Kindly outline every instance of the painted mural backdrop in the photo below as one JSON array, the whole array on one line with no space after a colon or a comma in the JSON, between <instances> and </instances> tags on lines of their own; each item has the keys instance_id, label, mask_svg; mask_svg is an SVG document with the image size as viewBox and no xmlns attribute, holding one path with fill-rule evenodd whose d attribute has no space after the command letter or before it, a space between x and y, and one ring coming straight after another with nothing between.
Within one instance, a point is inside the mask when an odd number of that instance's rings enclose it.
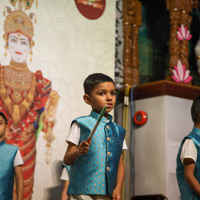
<instances>
[{"instance_id":1,"label":"painted mural backdrop","mask_svg":"<svg viewBox=\"0 0 200 200\"><path fill-rule=\"evenodd\" d=\"M7 142L19 146L21 152L25 163L23 167L24 181L24 199L42 200L59 199L60 197L63 184L59 178L62 170L61 165L63 157L67 147L65 140L69 131L71 121L78 116L90 114L90 108L86 105L82 99L83 93L83 82L86 76L94 72L103 72L112 77L114 76L115 14L115 1L106 1L105 10L97 19L92 20L88 19L81 14L76 6L75 1L67 0L34 0L0 0L0 13L2 16L0 19L0 64L0 111L3 111L9 119L9 128L6 134L6 138Z\"/></svg>"},{"instance_id":2,"label":"painted mural backdrop","mask_svg":"<svg viewBox=\"0 0 200 200\"><path fill-rule=\"evenodd\" d=\"M75 0L76 5L80 13L85 17L92 20L97 19L102 15L105 9L106 1L107 0Z\"/></svg>"},{"instance_id":3,"label":"painted mural backdrop","mask_svg":"<svg viewBox=\"0 0 200 200\"><path fill-rule=\"evenodd\" d=\"M51 81L43 77L42 71L39 70L34 73L30 71L27 62L28 55L32 56L32 48L34 45L33 35L34 37L34 27L31 20L34 15L32 12L28 17L22 9L26 10L31 8L33 2L25 1L9 1L13 7L17 9L13 10L7 6L6 8L6 17L4 24L5 56L7 56L7 49L11 57L9 65L0 66L0 75L1 79L0 86L1 93L0 98L0 111L4 113L9 120L8 123L8 128L5 137L5 142L18 146L22 156L24 163L22 166L24 181L24 192L23 199L27 200L32 198L34 180L34 176L36 157L36 140L40 131L43 131L46 144L45 159L48 165L51 160L52 149L51 144L54 139L54 135L52 133L55 122L55 117L59 96L56 91L52 91L51 86ZM16 198L16 194L14 191L14 198Z\"/></svg>"}]
</instances>

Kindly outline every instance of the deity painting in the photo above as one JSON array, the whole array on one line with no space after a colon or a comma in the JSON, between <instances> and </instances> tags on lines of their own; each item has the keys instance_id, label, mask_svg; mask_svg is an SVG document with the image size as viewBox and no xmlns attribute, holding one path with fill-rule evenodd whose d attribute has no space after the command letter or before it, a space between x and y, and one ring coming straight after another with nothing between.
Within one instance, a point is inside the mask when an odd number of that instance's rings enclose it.
<instances>
[{"instance_id":1,"label":"deity painting","mask_svg":"<svg viewBox=\"0 0 200 200\"><path fill-rule=\"evenodd\" d=\"M46 141L46 152L41 152L46 154L46 162L49 163L51 155L51 142L53 141L54 137L52 132L54 125L56 110L58 103L59 97L56 91L52 91L51 86L51 81L43 77L42 72L38 71L34 73L30 71L27 62L28 57L32 55L32 48L34 44L33 37L34 33L34 29L31 17L32 17L32 14L28 17L22 9L22 5L24 2L24 8L27 9L27 1L19 0L19 9L13 11L7 7L7 15L4 24L4 28L5 34L4 34L6 54L7 54L7 50L11 57L10 64L6 66L0 66L0 112L3 112L9 120L5 139L7 143L18 146L22 156L24 163L22 167L24 180L24 191L23 200L29 200L32 198L34 179L34 173L36 157L36 140L39 133L42 130L45 134L44 138ZM15 5L18 1L10 1L10 3ZM16 198L16 194L14 192L14 199Z\"/></svg>"}]
</instances>

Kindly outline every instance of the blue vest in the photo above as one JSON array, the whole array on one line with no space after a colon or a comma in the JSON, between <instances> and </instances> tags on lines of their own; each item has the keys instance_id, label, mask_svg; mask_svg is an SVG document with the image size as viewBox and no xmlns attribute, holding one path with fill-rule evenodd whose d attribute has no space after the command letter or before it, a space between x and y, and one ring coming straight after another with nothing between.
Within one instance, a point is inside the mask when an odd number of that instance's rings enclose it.
<instances>
[{"instance_id":1,"label":"blue vest","mask_svg":"<svg viewBox=\"0 0 200 200\"><path fill-rule=\"evenodd\" d=\"M118 169L119 160L122 152L123 147L123 143L125 135L125 130L121 127L112 121L112 117L113 116L109 115L109 120L103 117L96 130L92 139L89 149L88 153L86 155L82 155L76 160L74 164L70 166L70 178L68 192L70 194L95 194L104 195L108 194L112 195L114 189L116 185L116 181ZM96 112L92 111L90 116L86 116L75 119L72 123L76 120L78 122L81 130L80 143L84 140L88 140L87 139L95 124L99 115Z\"/></svg>"},{"instance_id":2,"label":"blue vest","mask_svg":"<svg viewBox=\"0 0 200 200\"><path fill-rule=\"evenodd\" d=\"M200 182L200 143L200 129L193 127L193 129L191 133L182 140L178 153L177 158L177 163L176 174L179 187L181 195L181 200L199 200L200 198L200 197L198 197L187 183L184 177L184 167L180 159L181 149L182 151L182 146L186 138L191 138L194 143L197 150L197 159L195 165L194 175L199 182Z\"/></svg>"},{"instance_id":3,"label":"blue vest","mask_svg":"<svg viewBox=\"0 0 200 200\"><path fill-rule=\"evenodd\" d=\"M12 200L13 193L14 175L14 159L18 149L18 147L11 145L8 144L3 141L1 142L0 143L0 200Z\"/></svg>"}]
</instances>

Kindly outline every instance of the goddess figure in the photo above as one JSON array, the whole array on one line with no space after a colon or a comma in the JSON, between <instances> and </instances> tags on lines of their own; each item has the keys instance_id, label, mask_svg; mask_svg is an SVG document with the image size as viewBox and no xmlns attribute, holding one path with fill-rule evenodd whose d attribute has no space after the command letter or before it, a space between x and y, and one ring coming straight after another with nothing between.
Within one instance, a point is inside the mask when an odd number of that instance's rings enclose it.
<instances>
[{"instance_id":1,"label":"goddess figure","mask_svg":"<svg viewBox=\"0 0 200 200\"><path fill-rule=\"evenodd\" d=\"M6 18L4 25L4 32L5 30L4 38L6 43L4 48L8 49L11 59L9 66L0 66L0 111L4 113L9 120L6 135L6 142L18 146L21 152L24 163L23 168L22 166L24 181L24 191L23 200L29 200L32 198L34 179L34 172L36 157L36 139L39 131L43 131L45 134L44 138L46 142L47 153L46 158L46 163L50 162L50 156L51 143L54 138L52 131L54 124L56 109L59 97L57 92L51 90L51 82L43 77L41 70L34 73L30 71L27 65L27 58L29 54L32 54L32 47L34 43L32 39L34 32L32 21L25 13L20 10L16 10L11 13L11 9ZM17 197L14 191L14 199Z\"/></svg>"}]
</instances>

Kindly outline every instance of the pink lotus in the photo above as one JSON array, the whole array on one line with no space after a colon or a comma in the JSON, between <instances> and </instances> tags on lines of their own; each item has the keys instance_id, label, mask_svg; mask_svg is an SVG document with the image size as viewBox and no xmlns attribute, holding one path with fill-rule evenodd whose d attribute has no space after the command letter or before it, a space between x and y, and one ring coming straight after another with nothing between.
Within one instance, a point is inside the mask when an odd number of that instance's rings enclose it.
<instances>
[{"instance_id":1,"label":"pink lotus","mask_svg":"<svg viewBox=\"0 0 200 200\"><path fill-rule=\"evenodd\" d=\"M180 30L178 31L177 32L177 38L181 41L186 40L190 40L192 36L192 34L191 36L189 29L188 31L186 25L185 28L183 24L182 23L181 27L177 28Z\"/></svg>"},{"instance_id":2,"label":"pink lotus","mask_svg":"<svg viewBox=\"0 0 200 200\"><path fill-rule=\"evenodd\" d=\"M177 66L174 66L173 73L172 77L175 82L179 83L181 82L186 83L190 82L193 78L193 77L189 75L190 71L191 70L186 70L185 67L184 63L183 66L180 60L178 60L178 62Z\"/></svg>"}]
</instances>

